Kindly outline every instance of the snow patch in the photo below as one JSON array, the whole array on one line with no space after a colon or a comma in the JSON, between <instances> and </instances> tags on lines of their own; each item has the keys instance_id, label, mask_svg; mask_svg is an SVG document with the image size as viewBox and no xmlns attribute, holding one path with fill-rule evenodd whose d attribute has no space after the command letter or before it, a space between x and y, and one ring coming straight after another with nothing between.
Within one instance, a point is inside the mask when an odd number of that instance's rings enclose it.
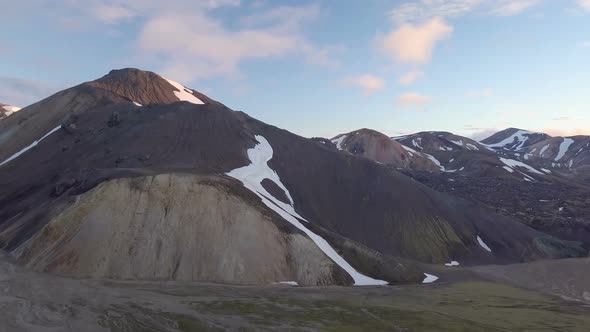
<instances>
[{"instance_id":1,"label":"snow patch","mask_svg":"<svg viewBox=\"0 0 590 332\"><path fill-rule=\"evenodd\" d=\"M552 172L550 170L543 168L541 168L542 171L548 174L551 174Z\"/></svg>"},{"instance_id":2,"label":"snow patch","mask_svg":"<svg viewBox=\"0 0 590 332\"><path fill-rule=\"evenodd\" d=\"M139 107L141 107L143 106L139 103L135 101L133 101L134 104Z\"/></svg>"},{"instance_id":3,"label":"snow patch","mask_svg":"<svg viewBox=\"0 0 590 332\"><path fill-rule=\"evenodd\" d=\"M479 148L476 146L470 143L467 143L466 146L468 150L474 150L479 151Z\"/></svg>"},{"instance_id":4,"label":"snow patch","mask_svg":"<svg viewBox=\"0 0 590 332\"><path fill-rule=\"evenodd\" d=\"M298 282L294 281L282 281L278 283L281 284L293 286L299 286Z\"/></svg>"},{"instance_id":5,"label":"snow patch","mask_svg":"<svg viewBox=\"0 0 590 332\"><path fill-rule=\"evenodd\" d=\"M338 150L342 150L342 144L345 139L346 139L347 135L342 135L338 137L330 141L335 144Z\"/></svg>"},{"instance_id":6,"label":"snow patch","mask_svg":"<svg viewBox=\"0 0 590 332\"><path fill-rule=\"evenodd\" d=\"M403 147L406 151L417 154L419 153L415 150L411 148L404 145L402 145L402 149Z\"/></svg>"},{"instance_id":7,"label":"snow patch","mask_svg":"<svg viewBox=\"0 0 590 332\"><path fill-rule=\"evenodd\" d=\"M522 162L516 160L499 157L500 161L506 165L507 166L513 168L517 167L521 167L524 168L533 173L542 175L544 174L534 168Z\"/></svg>"},{"instance_id":8,"label":"snow patch","mask_svg":"<svg viewBox=\"0 0 590 332\"><path fill-rule=\"evenodd\" d=\"M459 146L463 147L464 145L463 140L456 141L450 140L448 140Z\"/></svg>"},{"instance_id":9,"label":"snow patch","mask_svg":"<svg viewBox=\"0 0 590 332\"><path fill-rule=\"evenodd\" d=\"M438 277L424 272L425 278L422 283L425 284L432 283L439 279Z\"/></svg>"},{"instance_id":10,"label":"snow patch","mask_svg":"<svg viewBox=\"0 0 590 332\"><path fill-rule=\"evenodd\" d=\"M445 171L445 167L441 165L441 164L434 156L424 153L424 157L425 156L438 166L442 171Z\"/></svg>"},{"instance_id":11,"label":"snow patch","mask_svg":"<svg viewBox=\"0 0 590 332\"><path fill-rule=\"evenodd\" d=\"M492 251L488 245L487 247L487 244L479 237L481 236L477 236L477 240L479 244L481 247L489 252L493 252Z\"/></svg>"},{"instance_id":12,"label":"snow patch","mask_svg":"<svg viewBox=\"0 0 590 332\"><path fill-rule=\"evenodd\" d=\"M168 83L172 85L177 91L173 91L176 97L181 101L186 101L195 104L200 105L204 104L204 102L200 100L200 99L193 95L193 91L185 87L181 84L177 82L167 79L165 79Z\"/></svg>"},{"instance_id":13,"label":"snow patch","mask_svg":"<svg viewBox=\"0 0 590 332\"><path fill-rule=\"evenodd\" d=\"M380 285L385 285L389 282L374 279L359 273L334 250L326 240L314 233L303 225L299 220L308 221L297 213L293 206L293 201L289 192L282 183L277 173L268 166L268 162L273 158L273 149L267 140L262 136L256 134L255 139L259 142L253 148L248 149L247 153L251 163L246 166L233 170L225 174L242 182L245 187L257 195L267 207L271 209L307 235L325 254L348 273L353 278L355 286ZM270 194L261 184L263 179L270 179L286 193L290 204L283 203Z\"/></svg>"},{"instance_id":14,"label":"snow patch","mask_svg":"<svg viewBox=\"0 0 590 332\"><path fill-rule=\"evenodd\" d=\"M514 173L514 170L508 166L503 166L504 169L511 173Z\"/></svg>"},{"instance_id":15,"label":"snow patch","mask_svg":"<svg viewBox=\"0 0 590 332\"><path fill-rule=\"evenodd\" d=\"M556 157L555 156L555 161L558 161L564 157L564 156L568 151L570 147L574 142L574 140L569 138L564 138L561 144L560 143L559 151Z\"/></svg>"},{"instance_id":16,"label":"snow patch","mask_svg":"<svg viewBox=\"0 0 590 332\"><path fill-rule=\"evenodd\" d=\"M61 128L61 123L60 125L56 127L42 137L38 140L35 141L28 146L13 155L1 163L0 162L0 166L1 166L15 159L37 145L43 140Z\"/></svg>"},{"instance_id":17,"label":"snow patch","mask_svg":"<svg viewBox=\"0 0 590 332\"><path fill-rule=\"evenodd\" d=\"M415 138L417 139L412 139L412 142L413 146L421 150L423 150L422 146L421 148L421 144L422 138L420 137Z\"/></svg>"},{"instance_id":18,"label":"snow patch","mask_svg":"<svg viewBox=\"0 0 590 332\"><path fill-rule=\"evenodd\" d=\"M460 263L456 261L452 261L449 263L445 263L445 266L451 267L455 266L459 266L460 264Z\"/></svg>"}]
</instances>

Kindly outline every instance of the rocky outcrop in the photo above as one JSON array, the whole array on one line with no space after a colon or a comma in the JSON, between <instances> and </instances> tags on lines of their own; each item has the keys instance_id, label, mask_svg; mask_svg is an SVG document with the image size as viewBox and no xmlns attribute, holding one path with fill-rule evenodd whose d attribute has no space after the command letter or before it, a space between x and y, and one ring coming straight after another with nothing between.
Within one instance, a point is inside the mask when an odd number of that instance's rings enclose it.
<instances>
[{"instance_id":1,"label":"rocky outcrop","mask_svg":"<svg viewBox=\"0 0 590 332\"><path fill-rule=\"evenodd\" d=\"M15 251L19 261L36 270L47 271L70 276L127 279L153 279L195 281L209 281L239 284L255 284L285 281L295 281L303 285L342 284L350 283L346 275L306 236L276 220L253 201L248 202L237 196L230 180L217 177L204 177L171 174L136 178L124 178L106 182L78 197L74 203L54 218L36 235Z\"/></svg>"}]
</instances>

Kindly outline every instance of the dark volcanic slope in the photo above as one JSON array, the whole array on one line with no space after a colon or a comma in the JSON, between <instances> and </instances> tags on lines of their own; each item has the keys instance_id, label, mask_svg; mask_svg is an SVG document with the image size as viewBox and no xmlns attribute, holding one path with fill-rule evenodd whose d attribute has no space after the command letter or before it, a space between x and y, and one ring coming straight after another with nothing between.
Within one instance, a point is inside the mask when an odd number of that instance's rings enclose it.
<instances>
[{"instance_id":1,"label":"dark volcanic slope","mask_svg":"<svg viewBox=\"0 0 590 332\"><path fill-rule=\"evenodd\" d=\"M24 121L3 128L11 131L11 140L0 139L0 160L4 160L18 149L42 137L52 128L58 129L29 151L0 167L0 241L7 250L18 250L32 235L59 236L42 227L67 207L75 206L79 195L110 179L177 173L221 177L231 170L250 164L247 150L257 145L256 134L264 137L272 146L273 156L268 164L278 175L293 199L295 210L309 221L308 227L329 240L353 266L375 277L384 277L383 258L368 262L366 256L376 250L382 254L440 264L456 259L463 264L502 263L549 257L575 256L583 254L575 244L564 243L532 229L511 218L498 215L488 209L435 191L397 172L394 168L338 151L330 147L263 123L240 112L234 112L215 102L197 105L184 102L151 104L138 107L125 96L137 97L136 92L123 92L125 88L115 89L126 96L89 83L61 92L24 110L18 119ZM118 87L120 81L134 81L135 71L129 71L129 78L117 71L99 81ZM44 252L44 241L35 241L38 252ZM31 129L38 134L20 133L23 128ZM237 193L247 202L254 196ZM491 252L478 243L485 241ZM279 220L277 214L268 210L275 220ZM150 91L150 87L137 87L142 91ZM282 192L277 199L286 199ZM229 183L240 184L233 178Z\"/></svg>"},{"instance_id":2,"label":"dark volcanic slope","mask_svg":"<svg viewBox=\"0 0 590 332\"><path fill-rule=\"evenodd\" d=\"M562 239L583 242L586 247L590 249L590 187L562 181L542 182L516 182L515 180L502 178L465 176L458 174L434 174L423 172L404 171L404 173L424 184L440 192L444 192L486 205L498 213L518 219L535 229L555 236Z\"/></svg>"}]
</instances>

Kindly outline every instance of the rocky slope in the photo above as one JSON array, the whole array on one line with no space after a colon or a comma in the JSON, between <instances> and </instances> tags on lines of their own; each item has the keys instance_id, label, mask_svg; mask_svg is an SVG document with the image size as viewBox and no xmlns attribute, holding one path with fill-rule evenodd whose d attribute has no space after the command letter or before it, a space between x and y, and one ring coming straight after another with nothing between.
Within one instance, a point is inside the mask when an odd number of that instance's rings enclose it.
<instances>
[{"instance_id":1,"label":"rocky slope","mask_svg":"<svg viewBox=\"0 0 590 332\"><path fill-rule=\"evenodd\" d=\"M505 178L469 176L459 174L418 172L407 170L405 174L426 185L438 191L443 192L485 205L496 212L519 220L533 228L561 239L582 242L586 248L590 248L590 187L575 182L559 181L543 182L537 181L531 182Z\"/></svg>"},{"instance_id":2,"label":"rocky slope","mask_svg":"<svg viewBox=\"0 0 590 332\"><path fill-rule=\"evenodd\" d=\"M68 208L50 220L46 226L16 251L16 257L33 269L80 277L104 277L122 279L198 280L231 283L267 283L296 280L303 285L314 285L343 283L348 276L325 255L309 238L286 225L269 213L249 193L229 180L217 177L202 177L191 175L164 174L155 176L117 179L105 182L77 198Z\"/></svg>"},{"instance_id":3,"label":"rocky slope","mask_svg":"<svg viewBox=\"0 0 590 332\"><path fill-rule=\"evenodd\" d=\"M23 263L37 269L78 276L149 279L153 278L248 283L266 283L275 278L292 278L300 284L378 284L422 281L430 263L441 265L455 259L466 265L513 262L583 255L587 254L577 243L563 242L476 204L439 193L397 172L394 166L380 164L336 149L322 141L306 139L261 122L149 72L126 69L58 93L25 109L0 124L0 245ZM221 203L226 215L210 206ZM248 249L249 240L261 241Z\"/></svg>"}]
</instances>

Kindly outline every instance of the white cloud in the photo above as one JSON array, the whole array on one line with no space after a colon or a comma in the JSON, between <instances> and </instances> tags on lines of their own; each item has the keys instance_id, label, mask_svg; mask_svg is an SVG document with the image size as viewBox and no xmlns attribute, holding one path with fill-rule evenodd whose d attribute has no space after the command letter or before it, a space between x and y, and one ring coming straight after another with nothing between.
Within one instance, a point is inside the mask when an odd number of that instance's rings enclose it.
<instances>
[{"instance_id":1,"label":"white cloud","mask_svg":"<svg viewBox=\"0 0 590 332\"><path fill-rule=\"evenodd\" d=\"M418 0L420 1L407 2L400 5L391 11L390 15L398 23L429 20L436 17L449 18L461 16L471 11L482 3L485 0Z\"/></svg>"},{"instance_id":2,"label":"white cloud","mask_svg":"<svg viewBox=\"0 0 590 332\"><path fill-rule=\"evenodd\" d=\"M113 5L101 4L94 7L93 13L97 19L106 23L113 24L123 20L127 20L137 16L137 13L130 9L120 5Z\"/></svg>"},{"instance_id":3,"label":"white cloud","mask_svg":"<svg viewBox=\"0 0 590 332\"><path fill-rule=\"evenodd\" d=\"M406 73L399 78L399 83L403 85L408 85L413 83L420 78L424 76L424 74L422 71L414 70Z\"/></svg>"},{"instance_id":4,"label":"white cloud","mask_svg":"<svg viewBox=\"0 0 590 332\"><path fill-rule=\"evenodd\" d=\"M331 60L326 49L320 49L309 43L300 31L301 25L308 17L301 10L296 17L285 19L277 14L279 9L275 9L267 15L263 13L256 15L260 22L252 17L248 18L250 23L248 27L235 30L228 29L221 21L202 13L162 15L148 19L139 35L139 44L142 50L158 57L158 61L163 61L166 65L163 73L180 81L220 76L236 77L239 73L238 67L244 60L278 57L293 54L300 54L310 63L328 64ZM316 15L311 10L309 15Z\"/></svg>"},{"instance_id":5,"label":"white cloud","mask_svg":"<svg viewBox=\"0 0 590 332\"><path fill-rule=\"evenodd\" d=\"M578 5L583 9L590 12L590 0L577 0Z\"/></svg>"},{"instance_id":6,"label":"white cloud","mask_svg":"<svg viewBox=\"0 0 590 332\"><path fill-rule=\"evenodd\" d=\"M428 63L431 59L434 48L438 42L449 37L453 31L453 27L449 25L441 19L435 18L427 22L415 25L407 23L400 26L400 27L386 35L378 38L379 44L383 52L389 56L395 61L403 63L415 63L419 64Z\"/></svg>"},{"instance_id":7,"label":"white cloud","mask_svg":"<svg viewBox=\"0 0 590 332\"><path fill-rule=\"evenodd\" d=\"M308 27L321 16L321 7L317 5L278 6L267 3L254 8L248 3L238 0L171 0L166 2L159 0L91 0L85 1L67 0L55 8L48 17L54 18L65 27L75 32L101 29L114 36L133 33L130 37L137 43L135 65L152 68L162 74L183 82L214 77L238 78L242 75L240 69L244 61L286 57L297 57L308 64L334 66L339 63L332 55L340 49L334 45L317 45L308 38ZM121 23L133 23L133 29L123 29Z\"/></svg>"},{"instance_id":8,"label":"white cloud","mask_svg":"<svg viewBox=\"0 0 590 332\"><path fill-rule=\"evenodd\" d=\"M519 14L529 8L537 4L540 0L505 0L501 1L497 1L495 8L492 8L491 13L495 15L502 16L511 16Z\"/></svg>"},{"instance_id":9,"label":"white cloud","mask_svg":"<svg viewBox=\"0 0 590 332\"><path fill-rule=\"evenodd\" d=\"M430 96L419 94L414 92L411 92L400 95L398 98L396 102L400 105L405 106L418 106L426 104L430 102L432 98Z\"/></svg>"},{"instance_id":10,"label":"white cloud","mask_svg":"<svg viewBox=\"0 0 590 332\"><path fill-rule=\"evenodd\" d=\"M395 7L390 13L393 20L398 23L413 22L423 22L437 17L444 18L453 18L463 16L472 12L502 16L516 15L533 6L540 2L539 0L416 0L418 1L407 2ZM577 0L581 2L590 0Z\"/></svg>"},{"instance_id":11,"label":"white cloud","mask_svg":"<svg viewBox=\"0 0 590 332\"><path fill-rule=\"evenodd\" d=\"M363 89L365 96L381 90L385 89L385 82L383 79L370 74L365 74L356 77L352 77L344 80L345 83L349 85L357 86Z\"/></svg>"}]
</instances>

